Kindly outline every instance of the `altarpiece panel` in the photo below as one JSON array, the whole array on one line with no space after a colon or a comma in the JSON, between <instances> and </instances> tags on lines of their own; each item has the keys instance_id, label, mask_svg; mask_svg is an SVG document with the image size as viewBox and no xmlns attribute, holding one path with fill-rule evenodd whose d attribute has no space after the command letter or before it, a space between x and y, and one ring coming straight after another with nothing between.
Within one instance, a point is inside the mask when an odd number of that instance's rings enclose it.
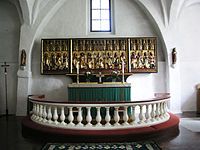
<instances>
[{"instance_id":1,"label":"altarpiece panel","mask_svg":"<svg viewBox=\"0 0 200 150\"><path fill-rule=\"evenodd\" d=\"M42 39L41 44L42 48L41 55L41 74L61 74L74 75L78 73L83 75L88 72L92 73L93 75L101 73L105 75L111 75L114 71L120 74L124 71L125 75L129 75L133 73L148 73L157 72L157 53L156 51L157 41L156 37L132 37L128 38L84 38L62 39Z\"/></svg>"}]
</instances>

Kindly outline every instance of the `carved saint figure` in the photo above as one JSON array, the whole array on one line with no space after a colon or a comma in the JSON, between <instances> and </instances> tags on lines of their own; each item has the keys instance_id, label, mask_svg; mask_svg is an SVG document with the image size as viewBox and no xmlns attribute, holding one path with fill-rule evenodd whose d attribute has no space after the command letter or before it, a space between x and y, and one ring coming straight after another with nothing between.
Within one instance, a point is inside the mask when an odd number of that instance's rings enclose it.
<instances>
[{"instance_id":1,"label":"carved saint figure","mask_svg":"<svg viewBox=\"0 0 200 150\"><path fill-rule=\"evenodd\" d=\"M49 70L50 70L50 62L48 53L45 53L44 56L44 67Z\"/></svg>"},{"instance_id":2,"label":"carved saint figure","mask_svg":"<svg viewBox=\"0 0 200 150\"><path fill-rule=\"evenodd\" d=\"M20 66L26 66L26 51L23 49L21 52L21 57Z\"/></svg>"},{"instance_id":3,"label":"carved saint figure","mask_svg":"<svg viewBox=\"0 0 200 150\"><path fill-rule=\"evenodd\" d=\"M135 52L132 52L131 57L131 66L133 69L137 68L137 58Z\"/></svg>"},{"instance_id":4,"label":"carved saint figure","mask_svg":"<svg viewBox=\"0 0 200 150\"><path fill-rule=\"evenodd\" d=\"M153 53L151 52L149 52L149 60L150 68L155 68L155 58Z\"/></svg>"}]
</instances>

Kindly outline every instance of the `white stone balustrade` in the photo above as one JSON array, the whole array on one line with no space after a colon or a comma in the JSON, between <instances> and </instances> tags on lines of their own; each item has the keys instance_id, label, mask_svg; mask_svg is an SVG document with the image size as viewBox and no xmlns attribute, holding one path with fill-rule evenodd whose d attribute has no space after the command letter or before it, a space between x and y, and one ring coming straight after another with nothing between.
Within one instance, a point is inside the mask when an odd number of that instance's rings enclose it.
<instances>
[{"instance_id":1,"label":"white stone balustrade","mask_svg":"<svg viewBox=\"0 0 200 150\"><path fill-rule=\"evenodd\" d=\"M142 127L154 125L162 123L168 120L170 116L167 111L167 104L169 100L169 94L159 94L159 97L156 97L150 100L119 103L121 102L111 103L93 103L95 104L87 103L79 103L53 102L45 100L45 98L38 98L37 96L33 96L29 97L29 101L33 103L33 108L31 116L32 121L43 125L61 128L72 129L77 129L84 130L82 129L92 130L109 129L132 128Z\"/></svg>"}]
</instances>

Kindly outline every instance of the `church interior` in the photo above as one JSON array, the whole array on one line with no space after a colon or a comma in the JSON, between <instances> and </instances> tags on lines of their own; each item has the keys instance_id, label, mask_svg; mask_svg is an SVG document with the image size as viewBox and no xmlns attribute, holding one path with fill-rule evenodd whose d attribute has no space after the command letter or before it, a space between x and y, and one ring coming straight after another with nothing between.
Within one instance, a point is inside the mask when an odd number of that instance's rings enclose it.
<instances>
[{"instance_id":1,"label":"church interior","mask_svg":"<svg viewBox=\"0 0 200 150\"><path fill-rule=\"evenodd\" d=\"M57 134L61 133L65 136L74 136L74 138L66 138L65 142L97 142L101 141L106 142L104 135L110 138L108 142L121 141L125 142L143 140L153 140L163 149L198 149L200 136L200 120L198 120L200 109L200 80L198 70L200 64L199 53L195 43L200 42L199 35L200 0L154 0L150 2L146 0L0 0L0 7L0 126L1 136L0 147L10 150L14 147L21 150L26 149L41 149L47 141L40 140L53 133ZM152 128L157 130L155 136L150 136L153 132ZM33 134L38 130L40 134ZM133 138L136 134L138 138Z\"/></svg>"}]
</instances>

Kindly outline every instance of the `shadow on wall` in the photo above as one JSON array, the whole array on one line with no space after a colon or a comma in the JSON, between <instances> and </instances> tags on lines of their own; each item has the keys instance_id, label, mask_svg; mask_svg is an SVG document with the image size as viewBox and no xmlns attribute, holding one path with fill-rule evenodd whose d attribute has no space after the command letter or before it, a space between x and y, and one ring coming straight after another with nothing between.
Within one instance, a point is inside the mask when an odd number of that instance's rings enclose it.
<instances>
[{"instance_id":1,"label":"shadow on wall","mask_svg":"<svg viewBox=\"0 0 200 150\"><path fill-rule=\"evenodd\" d=\"M131 98L132 100L136 99L140 99L151 98L154 96L154 89L153 74L136 74L129 76L127 80L127 82L132 83L131 92Z\"/></svg>"},{"instance_id":2,"label":"shadow on wall","mask_svg":"<svg viewBox=\"0 0 200 150\"><path fill-rule=\"evenodd\" d=\"M31 65L32 71L32 81L31 94L45 94L45 95L48 99L61 100L67 100L68 95L68 91L67 88L68 84L72 82L72 80L68 77L65 75L41 75L40 73L41 47L41 42L39 38L34 44L32 52L32 61Z\"/></svg>"},{"instance_id":3,"label":"shadow on wall","mask_svg":"<svg viewBox=\"0 0 200 150\"><path fill-rule=\"evenodd\" d=\"M186 95L183 97L182 98L182 102L181 109L183 112L186 111L195 111L197 107L197 100L196 102L197 98L197 95L196 97L197 93L196 92L198 91L193 91L192 93L188 92L190 93L186 93L191 95Z\"/></svg>"},{"instance_id":4,"label":"shadow on wall","mask_svg":"<svg viewBox=\"0 0 200 150\"><path fill-rule=\"evenodd\" d=\"M33 95L44 94L46 98L56 100L67 100L68 98L68 87L67 89L68 84L72 82L70 78L66 76L56 76L51 75L47 76L43 76L31 79L33 80L32 89L32 93Z\"/></svg>"}]
</instances>

